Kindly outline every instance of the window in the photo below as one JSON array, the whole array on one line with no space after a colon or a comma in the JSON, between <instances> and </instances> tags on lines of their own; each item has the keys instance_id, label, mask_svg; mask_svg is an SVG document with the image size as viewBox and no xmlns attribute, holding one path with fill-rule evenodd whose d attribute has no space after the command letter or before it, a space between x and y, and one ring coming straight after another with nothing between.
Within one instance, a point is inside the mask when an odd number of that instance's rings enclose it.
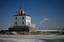
<instances>
[{"instance_id":1,"label":"window","mask_svg":"<svg viewBox=\"0 0 64 42\"><path fill-rule=\"evenodd\" d=\"M24 24L24 22L21 23Z\"/></svg>"},{"instance_id":2,"label":"window","mask_svg":"<svg viewBox=\"0 0 64 42\"><path fill-rule=\"evenodd\" d=\"M17 17L16 18L17 20Z\"/></svg>"},{"instance_id":3,"label":"window","mask_svg":"<svg viewBox=\"0 0 64 42\"><path fill-rule=\"evenodd\" d=\"M24 17L21 18L24 19Z\"/></svg>"},{"instance_id":4,"label":"window","mask_svg":"<svg viewBox=\"0 0 64 42\"><path fill-rule=\"evenodd\" d=\"M14 23L17 24L17 22Z\"/></svg>"}]
</instances>

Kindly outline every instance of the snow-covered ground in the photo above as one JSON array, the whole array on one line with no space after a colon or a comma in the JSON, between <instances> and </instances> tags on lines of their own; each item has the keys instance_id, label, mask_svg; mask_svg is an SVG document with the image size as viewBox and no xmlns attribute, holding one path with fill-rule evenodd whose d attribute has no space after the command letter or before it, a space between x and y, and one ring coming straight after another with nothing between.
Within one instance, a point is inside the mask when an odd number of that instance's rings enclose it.
<instances>
[{"instance_id":1,"label":"snow-covered ground","mask_svg":"<svg viewBox=\"0 0 64 42\"><path fill-rule=\"evenodd\" d=\"M0 42L47 42L42 39L64 39L64 35L0 35Z\"/></svg>"},{"instance_id":2,"label":"snow-covered ground","mask_svg":"<svg viewBox=\"0 0 64 42\"><path fill-rule=\"evenodd\" d=\"M0 38L0 40L3 40L5 42L41 42L41 40L37 39L24 39L20 38L22 39L10 38Z\"/></svg>"},{"instance_id":3,"label":"snow-covered ground","mask_svg":"<svg viewBox=\"0 0 64 42\"><path fill-rule=\"evenodd\" d=\"M30 39L64 39L64 35L0 35L0 38L15 38L19 39L23 38L27 39L25 38Z\"/></svg>"}]
</instances>

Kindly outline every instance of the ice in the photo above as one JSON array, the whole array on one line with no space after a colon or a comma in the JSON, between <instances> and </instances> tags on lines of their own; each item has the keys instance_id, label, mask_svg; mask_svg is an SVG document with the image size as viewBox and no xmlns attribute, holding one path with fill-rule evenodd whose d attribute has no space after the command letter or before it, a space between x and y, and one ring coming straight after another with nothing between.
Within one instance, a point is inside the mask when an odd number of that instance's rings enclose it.
<instances>
[{"instance_id":1,"label":"ice","mask_svg":"<svg viewBox=\"0 0 64 42\"><path fill-rule=\"evenodd\" d=\"M0 42L48 42L42 39L64 39L64 35L57 35L59 36L53 35L0 35Z\"/></svg>"},{"instance_id":2,"label":"ice","mask_svg":"<svg viewBox=\"0 0 64 42\"><path fill-rule=\"evenodd\" d=\"M11 38L0 38L0 41L3 42L46 42L38 39L17 39L13 38L15 39Z\"/></svg>"}]
</instances>

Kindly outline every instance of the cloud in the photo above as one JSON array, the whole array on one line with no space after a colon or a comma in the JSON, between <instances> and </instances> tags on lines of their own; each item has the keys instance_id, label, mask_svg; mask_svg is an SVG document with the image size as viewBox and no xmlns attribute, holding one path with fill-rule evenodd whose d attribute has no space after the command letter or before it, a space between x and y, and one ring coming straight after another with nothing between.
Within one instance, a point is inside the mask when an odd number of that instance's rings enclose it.
<instances>
[{"instance_id":1,"label":"cloud","mask_svg":"<svg viewBox=\"0 0 64 42\"><path fill-rule=\"evenodd\" d=\"M44 23L48 21L48 18L43 18L40 22L40 24Z\"/></svg>"},{"instance_id":2,"label":"cloud","mask_svg":"<svg viewBox=\"0 0 64 42\"><path fill-rule=\"evenodd\" d=\"M47 21L48 21L48 18L45 18L42 20Z\"/></svg>"},{"instance_id":3,"label":"cloud","mask_svg":"<svg viewBox=\"0 0 64 42\"><path fill-rule=\"evenodd\" d=\"M32 27L36 27L36 24L31 24Z\"/></svg>"}]
</instances>

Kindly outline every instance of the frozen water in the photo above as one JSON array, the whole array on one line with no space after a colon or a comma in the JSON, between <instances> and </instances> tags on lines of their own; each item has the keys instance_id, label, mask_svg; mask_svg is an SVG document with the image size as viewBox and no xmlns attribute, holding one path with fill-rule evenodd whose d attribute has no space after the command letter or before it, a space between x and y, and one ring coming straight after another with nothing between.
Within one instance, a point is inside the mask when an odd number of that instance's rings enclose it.
<instances>
[{"instance_id":1,"label":"frozen water","mask_svg":"<svg viewBox=\"0 0 64 42\"><path fill-rule=\"evenodd\" d=\"M13 39L7 38L9 39L5 38L1 38L3 39L0 39L0 42L46 42L38 39L15 39L11 38Z\"/></svg>"},{"instance_id":2,"label":"frozen water","mask_svg":"<svg viewBox=\"0 0 64 42\"><path fill-rule=\"evenodd\" d=\"M45 35L46 36L40 35L28 35L30 36L26 35L25 36L23 35L0 35L0 42L64 42L64 36L60 36L48 35L47 36Z\"/></svg>"}]
</instances>

